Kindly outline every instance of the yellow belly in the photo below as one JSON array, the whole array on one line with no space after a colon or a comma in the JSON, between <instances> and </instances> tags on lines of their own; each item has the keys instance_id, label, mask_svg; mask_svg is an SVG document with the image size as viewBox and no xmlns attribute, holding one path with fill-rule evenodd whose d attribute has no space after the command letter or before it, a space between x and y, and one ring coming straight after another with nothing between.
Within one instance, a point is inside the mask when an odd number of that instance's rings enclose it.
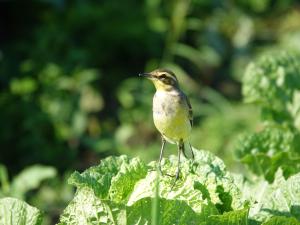
<instances>
[{"instance_id":1,"label":"yellow belly","mask_svg":"<svg viewBox=\"0 0 300 225\"><path fill-rule=\"evenodd\" d=\"M181 102L176 99L171 98L165 99L164 96L157 96L153 103L153 115L154 123L159 132L170 142L174 142L176 143L181 140L186 141L190 135L191 129L191 125L188 116L188 110L186 106Z\"/></svg>"},{"instance_id":2,"label":"yellow belly","mask_svg":"<svg viewBox=\"0 0 300 225\"><path fill-rule=\"evenodd\" d=\"M191 128L189 121L184 118L180 117L182 116L177 116L171 119L168 118L164 116L154 116L154 123L156 127L159 131L169 142L173 142L177 143L181 140L186 141L188 138L190 134Z\"/></svg>"}]
</instances>

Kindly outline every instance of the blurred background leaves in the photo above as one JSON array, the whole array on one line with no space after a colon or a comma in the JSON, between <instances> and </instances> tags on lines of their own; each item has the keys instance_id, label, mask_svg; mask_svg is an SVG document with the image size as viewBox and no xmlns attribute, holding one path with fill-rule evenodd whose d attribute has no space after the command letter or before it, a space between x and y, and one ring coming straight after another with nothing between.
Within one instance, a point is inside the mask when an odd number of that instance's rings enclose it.
<instances>
[{"instance_id":1,"label":"blurred background leaves","mask_svg":"<svg viewBox=\"0 0 300 225\"><path fill-rule=\"evenodd\" d=\"M200 0L148 0L140 1L128 0L94 1L39 0L21 1L5 0L0 2L0 96L1 190L1 195L11 195L12 182L37 163L48 167L54 172L43 176L44 170L40 169L41 175L36 176L35 185L25 191L16 191L17 195L38 206L52 216L46 219L46 223L51 224L70 198L72 191L65 183L65 176L74 169L81 170L97 163L100 159L110 155L127 154L133 156L138 155L147 161L156 159L159 153L160 139L152 121L151 108L154 87L146 80L142 80L137 77L138 73L161 67L167 67L176 73L183 89L191 100L194 111L194 127L190 143L196 147L208 149L220 156L231 170L240 170L242 165L234 159L234 146L239 133L261 131L265 128L260 121L261 112L255 106L241 103L241 83L246 66L252 60L263 53L279 49L293 51L296 55L300 53L300 4L295 0L249 0L220 1ZM287 115L292 116L295 127L299 129L299 93L288 93ZM252 91L253 70L246 73L245 89ZM175 153L175 146L168 145L166 155ZM265 99L263 91L257 100ZM291 81L291 85L299 84Z\"/></svg>"}]
</instances>

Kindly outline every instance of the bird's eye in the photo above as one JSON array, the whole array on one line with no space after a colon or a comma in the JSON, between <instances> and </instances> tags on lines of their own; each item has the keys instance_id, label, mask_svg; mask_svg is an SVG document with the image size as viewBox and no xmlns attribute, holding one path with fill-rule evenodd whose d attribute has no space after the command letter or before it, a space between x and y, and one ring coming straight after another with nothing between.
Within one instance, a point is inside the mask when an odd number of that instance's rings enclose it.
<instances>
[{"instance_id":1,"label":"bird's eye","mask_svg":"<svg viewBox=\"0 0 300 225\"><path fill-rule=\"evenodd\" d=\"M166 74L162 74L159 78L162 80L166 80L168 78Z\"/></svg>"}]
</instances>

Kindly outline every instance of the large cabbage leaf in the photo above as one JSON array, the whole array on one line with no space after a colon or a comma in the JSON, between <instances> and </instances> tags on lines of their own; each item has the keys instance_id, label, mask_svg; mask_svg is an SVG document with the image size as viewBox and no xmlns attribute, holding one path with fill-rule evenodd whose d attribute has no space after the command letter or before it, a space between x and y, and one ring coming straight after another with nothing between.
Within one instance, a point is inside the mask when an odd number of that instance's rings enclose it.
<instances>
[{"instance_id":1,"label":"large cabbage leaf","mask_svg":"<svg viewBox=\"0 0 300 225\"><path fill-rule=\"evenodd\" d=\"M299 101L300 97L300 59L298 55L288 52L280 50L274 50L265 54L264 54L253 63L249 64L244 75L242 90L245 102L255 103L261 106L264 118L267 119L271 119L278 122L288 122L296 127L300 130L300 105Z\"/></svg>"},{"instance_id":2,"label":"large cabbage leaf","mask_svg":"<svg viewBox=\"0 0 300 225\"><path fill-rule=\"evenodd\" d=\"M147 165L137 158L130 159L126 156L114 157L109 157L103 160L98 166L92 167L82 173L74 172L68 181L77 188L75 196L61 215L59 225L80 224L84 225L91 224L136 225L154 224L165 225L169 224L192 225L265 225L298 224L300 217L299 207L300 203L300 173L285 179L281 168L276 174L273 184L270 184L261 177L257 177L255 182L245 181L242 175L236 176L227 171L223 162L218 158L206 151L194 149L195 155L195 160L182 159L181 168L181 178L173 185L174 177L169 177L176 172L177 160L174 156L162 160L163 177L156 169L156 163L152 162Z\"/></svg>"},{"instance_id":3,"label":"large cabbage leaf","mask_svg":"<svg viewBox=\"0 0 300 225\"><path fill-rule=\"evenodd\" d=\"M244 181L244 179L241 175L235 176L235 182L239 187L243 194L242 199L246 199L252 203L249 212L249 220L252 222L249 224L260 224L264 221L263 225L299 224L300 218L300 173L296 174L292 176L287 179L284 178L283 173L280 168L276 173L274 181L271 185L268 182L261 178L256 177L255 179Z\"/></svg>"},{"instance_id":4,"label":"large cabbage leaf","mask_svg":"<svg viewBox=\"0 0 300 225\"><path fill-rule=\"evenodd\" d=\"M35 225L40 225L42 222L42 216L41 212L37 209L20 200L14 198L6 197L8 198L4 198L0 199L0 224L3 225Z\"/></svg>"},{"instance_id":5,"label":"large cabbage leaf","mask_svg":"<svg viewBox=\"0 0 300 225\"><path fill-rule=\"evenodd\" d=\"M268 124L265 129L259 132L251 134L243 134L238 140L235 151L240 161L248 166L251 171L258 175L263 175L267 181L272 182L275 174L279 167L281 167L286 178L300 171L300 137L298 132L296 132L289 128L280 125Z\"/></svg>"},{"instance_id":6,"label":"large cabbage leaf","mask_svg":"<svg viewBox=\"0 0 300 225\"><path fill-rule=\"evenodd\" d=\"M248 209L244 207L241 201L241 194L238 189L229 173L226 169L224 164L220 159L205 151L199 151L194 149L195 153L195 161L183 159L181 166L181 176L172 189L174 178L166 175L160 176L156 170L156 166L154 162L147 165L137 158L130 159L126 156L114 157L109 157L101 162L100 165L91 168L81 173L76 172L70 177L69 182L78 188L74 198L65 210L60 219L60 225L69 224L150 224L153 222L153 210L157 213L156 224L197 224L206 225L215 224L216 220L220 224L238 224L242 225L247 224ZM163 173L168 174L175 174L177 161L175 157L171 157L163 160ZM157 207L152 209L155 203Z\"/></svg>"}]
</instances>

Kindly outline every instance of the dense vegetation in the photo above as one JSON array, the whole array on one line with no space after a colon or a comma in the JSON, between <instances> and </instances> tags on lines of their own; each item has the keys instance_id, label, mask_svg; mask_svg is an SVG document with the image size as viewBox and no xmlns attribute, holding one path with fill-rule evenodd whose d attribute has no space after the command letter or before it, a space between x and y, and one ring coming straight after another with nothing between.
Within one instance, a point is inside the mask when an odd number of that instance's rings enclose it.
<instances>
[{"instance_id":1,"label":"dense vegetation","mask_svg":"<svg viewBox=\"0 0 300 225\"><path fill-rule=\"evenodd\" d=\"M300 14L298 2L290 0L264 1L242 1L174 0L170 1L150 0L140 1L126 0L120 5L119 1L60 1L32 1L22 2L4 1L0 3L0 24L3 28L0 37L0 120L1 124L0 139L1 146L0 163L0 224L49 224L77 224L83 220L87 224L134 224L221 224L299 224L300 137ZM151 84L137 77L138 72L149 71L158 67L167 67L176 73L183 89L189 95L194 111L194 125L191 141L197 153L195 161L185 160L182 166L182 177L171 192L171 177L157 177L153 160L159 155L160 141L151 119L151 100L154 90ZM164 159L164 170L175 171L174 157ZM167 155L175 154L175 146L167 145ZM182 217L177 217L179 209ZM72 185L76 188L75 197Z\"/></svg>"}]
</instances>

